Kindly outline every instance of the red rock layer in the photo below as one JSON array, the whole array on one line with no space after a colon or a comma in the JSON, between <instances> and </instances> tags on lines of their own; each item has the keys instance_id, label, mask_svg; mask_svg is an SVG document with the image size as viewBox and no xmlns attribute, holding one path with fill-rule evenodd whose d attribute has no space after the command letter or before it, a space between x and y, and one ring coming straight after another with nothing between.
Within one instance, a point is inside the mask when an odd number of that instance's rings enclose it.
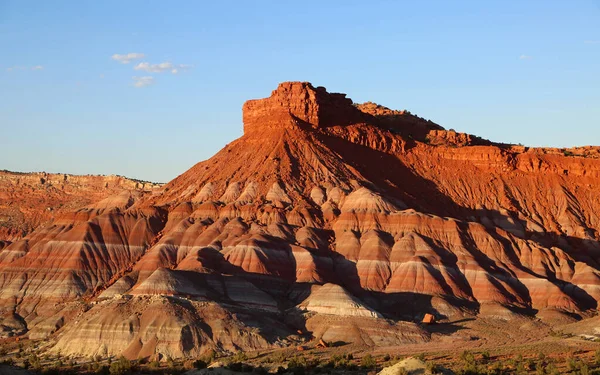
<instances>
[{"instance_id":1,"label":"red rock layer","mask_svg":"<svg viewBox=\"0 0 600 375\"><path fill-rule=\"evenodd\" d=\"M230 312L257 312L260 325L293 320L289 317L309 309L319 315L304 322L314 335L376 345L427 340L418 327L383 323L377 317L413 321L427 311L441 318L463 311L506 318L516 311L545 318L559 312L584 316L596 309L600 294L600 246L598 240L600 201L600 163L597 159L569 156L491 143L477 145L477 138L436 133L441 140L436 146L404 135L421 128L423 135L444 131L437 126L412 117L404 129L405 113L393 113L387 124L380 116L391 114L371 104L363 107L367 113L359 114L350 100L304 83L283 83L268 99L249 101L244 107L245 134L208 160L202 161L152 195L132 202L122 196L67 216L0 250L0 302L6 312L16 313L39 338L54 330L61 319L67 322L64 329L75 340L78 332L69 322L77 306L55 302L103 302L105 311L122 311L120 306L130 306L135 313L147 298L165 297L169 304L194 302L194 307L171 318L154 322L136 316L127 336L111 316L84 313L85 330L95 331L85 343L85 353L96 353L104 344L111 353L123 351L134 357L154 351L181 356L197 353L190 349L175 351L169 342L191 342L204 348L218 347L223 342L260 348L276 345L267 334L243 342L229 331L217 338L191 316L204 313L202 303L216 302ZM156 342L138 338L169 326L174 332L188 325L192 333L157 335ZM60 350L81 353L63 339ZM359 337L349 337L362 324ZM244 322L230 322L243 331ZM118 314L129 319L130 309ZM294 335L282 328L278 335Z\"/></svg>"},{"instance_id":2,"label":"red rock layer","mask_svg":"<svg viewBox=\"0 0 600 375\"><path fill-rule=\"evenodd\" d=\"M21 238L37 228L49 223L63 213L67 213L79 208L96 203L103 199L124 191L130 191L136 193L150 191L161 185L142 181L134 180L119 176L80 176L67 174L37 173L20 173L5 171L0 171L0 240L9 241L14 241Z\"/></svg>"}]
</instances>

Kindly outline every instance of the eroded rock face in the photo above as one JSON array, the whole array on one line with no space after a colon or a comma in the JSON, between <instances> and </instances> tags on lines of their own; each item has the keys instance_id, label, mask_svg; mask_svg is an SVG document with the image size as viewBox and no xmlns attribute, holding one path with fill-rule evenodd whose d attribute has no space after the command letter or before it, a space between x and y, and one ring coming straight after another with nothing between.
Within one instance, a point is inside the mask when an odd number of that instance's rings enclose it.
<instances>
[{"instance_id":1,"label":"eroded rock face","mask_svg":"<svg viewBox=\"0 0 600 375\"><path fill-rule=\"evenodd\" d=\"M270 98L246 102L244 106L245 134L208 160L202 161L152 195L132 197L120 194L91 206L62 215L51 224L13 243L0 243L0 302L5 336L26 331L36 337L58 335L57 349L66 354L124 353L130 357L144 357L156 353L174 356L194 356L208 349L267 348L300 343L296 330L308 331L314 338L374 345L391 345L428 340L428 335L414 323L430 312L441 319L469 314L509 320L521 312L557 322L557 316L586 316L596 309L600 295L600 243L600 162L596 159L491 143L474 145L477 138L450 135L438 126L374 105L353 106L350 100L305 83L282 83ZM436 131L440 142L422 142L413 135L418 130L423 137ZM144 311L162 312L158 320Z\"/></svg>"},{"instance_id":2,"label":"eroded rock face","mask_svg":"<svg viewBox=\"0 0 600 375\"><path fill-rule=\"evenodd\" d=\"M37 173L20 173L5 171L0 171L0 249L3 241L14 241L23 237L37 228L51 222L62 214L96 203L108 197L127 191L132 200L139 196L144 192L150 192L159 188L160 184L130 179L119 176L80 176L67 174Z\"/></svg>"}]
</instances>

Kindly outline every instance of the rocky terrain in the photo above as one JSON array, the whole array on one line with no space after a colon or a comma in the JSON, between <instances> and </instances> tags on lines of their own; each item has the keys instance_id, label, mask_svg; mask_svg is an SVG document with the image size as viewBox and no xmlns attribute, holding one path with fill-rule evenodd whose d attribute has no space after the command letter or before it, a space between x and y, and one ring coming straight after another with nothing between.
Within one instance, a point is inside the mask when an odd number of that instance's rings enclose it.
<instances>
[{"instance_id":1,"label":"rocky terrain","mask_svg":"<svg viewBox=\"0 0 600 375\"><path fill-rule=\"evenodd\" d=\"M35 173L22 173L3 170L0 174L0 248L7 245L9 241L15 241L25 236L37 228L51 222L62 213L69 212L85 206L97 203L101 200L124 191L141 192L148 192L160 187L160 184L130 179L119 176L82 176L66 174L57 174L41 172Z\"/></svg>"},{"instance_id":2,"label":"rocky terrain","mask_svg":"<svg viewBox=\"0 0 600 375\"><path fill-rule=\"evenodd\" d=\"M220 353L316 345L320 340L333 345L349 343L368 348L434 345L459 329L481 331L506 321L526 333L533 323L536 331L548 335L551 327L563 325L598 334L583 324L594 317L600 297L600 164L594 147L565 150L530 148L496 143L451 130L403 111L396 111L371 103L356 105L349 99L304 82L284 82L268 98L248 101L243 106L244 135L207 160L199 163L152 194L121 193L85 207L56 215L52 221L0 250L0 300L3 336L27 335L30 339L50 339L52 352L79 356L124 355L129 358L194 357L213 351ZM436 331L419 324L425 313L433 314L441 322L474 321L468 327ZM468 342L472 334L456 333ZM530 340L524 333L514 340ZM497 341L508 337L494 333Z\"/></svg>"}]
</instances>

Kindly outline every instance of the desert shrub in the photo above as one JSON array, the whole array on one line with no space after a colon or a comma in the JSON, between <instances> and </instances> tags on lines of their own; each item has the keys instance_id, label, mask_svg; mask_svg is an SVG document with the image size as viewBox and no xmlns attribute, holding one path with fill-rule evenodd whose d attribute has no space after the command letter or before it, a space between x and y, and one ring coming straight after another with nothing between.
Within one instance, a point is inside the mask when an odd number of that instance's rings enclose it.
<instances>
[{"instance_id":1,"label":"desert shrub","mask_svg":"<svg viewBox=\"0 0 600 375\"><path fill-rule=\"evenodd\" d=\"M383 358L383 360L387 362L388 361L390 361L391 357L389 354L385 354Z\"/></svg>"},{"instance_id":2,"label":"desert shrub","mask_svg":"<svg viewBox=\"0 0 600 375\"><path fill-rule=\"evenodd\" d=\"M475 356L469 351L462 351L460 358L462 362L462 367L458 373L465 375L475 375L480 373L480 370L476 363Z\"/></svg>"},{"instance_id":3,"label":"desert shrub","mask_svg":"<svg viewBox=\"0 0 600 375\"><path fill-rule=\"evenodd\" d=\"M473 354L469 351L466 351L466 350L461 353L460 358L462 362L467 364L474 363L475 363L475 358Z\"/></svg>"},{"instance_id":4,"label":"desert shrub","mask_svg":"<svg viewBox=\"0 0 600 375\"><path fill-rule=\"evenodd\" d=\"M267 363L283 363L286 359L286 357L284 353L280 351L279 352L271 353L273 354L267 356L264 361Z\"/></svg>"},{"instance_id":5,"label":"desert shrub","mask_svg":"<svg viewBox=\"0 0 600 375\"><path fill-rule=\"evenodd\" d=\"M242 351L237 351L235 355L233 356L232 360L235 361L240 362L247 361L248 359L248 357L246 353Z\"/></svg>"},{"instance_id":6,"label":"desert shrub","mask_svg":"<svg viewBox=\"0 0 600 375\"><path fill-rule=\"evenodd\" d=\"M243 364L239 362L231 362L225 367L228 369L234 371L241 372L243 368Z\"/></svg>"},{"instance_id":7,"label":"desert shrub","mask_svg":"<svg viewBox=\"0 0 600 375\"><path fill-rule=\"evenodd\" d=\"M488 351L484 351L480 354L482 355L482 359L487 362L488 361L490 360L490 353Z\"/></svg>"},{"instance_id":8,"label":"desert shrub","mask_svg":"<svg viewBox=\"0 0 600 375\"><path fill-rule=\"evenodd\" d=\"M29 363L31 368L37 371L41 369L41 362L39 357L34 353L33 353L28 357L28 361Z\"/></svg>"},{"instance_id":9,"label":"desert shrub","mask_svg":"<svg viewBox=\"0 0 600 375\"><path fill-rule=\"evenodd\" d=\"M109 369L109 373L112 375L120 375L129 374L131 371L131 362L127 359L125 357L121 356L118 360L111 363Z\"/></svg>"},{"instance_id":10,"label":"desert shrub","mask_svg":"<svg viewBox=\"0 0 600 375\"><path fill-rule=\"evenodd\" d=\"M489 367L485 373L487 374L485 375L502 375L506 373L504 369L504 365L500 361L496 361Z\"/></svg>"},{"instance_id":11,"label":"desert shrub","mask_svg":"<svg viewBox=\"0 0 600 375\"><path fill-rule=\"evenodd\" d=\"M344 355L335 354L330 357L330 358L326 366L327 367L343 368L347 366L348 362Z\"/></svg>"},{"instance_id":12,"label":"desert shrub","mask_svg":"<svg viewBox=\"0 0 600 375\"><path fill-rule=\"evenodd\" d=\"M208 363L202 360L199 359L193 362L193 367L197 369L203 369L207 367Z\"/></svg>"},{"instance_id":13,"label":"desert shrub","mask_svg":"<svg viewBox=\"0 0 600 375\"><path fill-rule=\"evenodd\" d=\"M590 375L590 370L587 364L580 362L578 368L578 374L581 375Z\"/></svg>"},{"instance_id":14,"label":"desert shrub","mask_svg":"<svg viewBox=\"0 0 600 375\"><path fill-rule=\"evenodd\" d=\"M418 360L424 361L425 359L425 353L420 353L416 355L415 354L415 358L420 359Z\"/></svg>"},{"instance_id":15,"label":"desert shrub","mask_svg":"<svg viewBox=\"0 0 600 375\"><path fill-rule=\"evenodd\" d=\"M153 360L149 362L148 367L151 369L158 369L160 366L160 364L158 360Z\"/></svg>"},{"instance_id":16,"label":"desert shrub","mask_svg":"<svg viewBox=\"0 0 600 375\"><path fill-rule=\"evenodd\" d=\"M536 367L535 363L533 359L528 359L524 361L524 365L525 369L530 371L535 369Z\"/></svg>"},{"instance_id":17,"label":"desert shrub","mask_svg":"<svg viewBox=\"0 0 600 375\"><path fill-rule=\"evenodd\" d=\"M171 358L173 357L167 356L166 359L166 363L167 367L171 368L175 367L175 363L173 359Z\"/></svg>"},{"instance_id":18,"label":"desert shrub","mask_svg":"<svg viewBox=\"0 0 600 375\"><path fill-rule=\"evenodd\" d=\"M361 366L365 368L374 368L376 365L377 364L375 360L371 354L367 354L361 358Z\"/></svg>"},{"instance_id":19,"label":"desert shrub","mask_svg":"<svg viewBox=\"0 0 600 375\"><path fill-rule=\"evenodd\" d=\"M566 363L567 369L572 372L576 370L577 368L577 362L575 358L573 357L568 357Z\"/></svg>"},{"instance_id":20,"label":"desert shrub","mask_svg":"<svg viewBox=\"0 0 600 375\"><path fill-rule=\"evenodd\" d=\"M305 367L307 366L307 362L305 357L301 356L295 356L291 357L288 363L288 368L296 368Z\"/></svg>"},{"instance_id":21,"label":"desert shrub","mask_svg":"<svg viewBox=\"0 0 600 375\"><path fill-rule=\"evenodd\" d=\"M88 372L91 373L97 373L101 367L99 363L94 361L95 362L88 363L86 367Z\"/></svg>"},{"instance_id":22,"label":"desert shrub","mask_svg":"<svg viewBox=\"0 0 600 375\"><path fill-rule=\"evenodd\" d=\"M345 359L342 359L336 363L335 366L336 368L343 369L347 368L349 366L349 362Z\"/></svg>"},{"instance_id":23,"label":"desert shrub","mask_svg":"<svg viewBox=\"0 0 600 375\"><path fill-rule=\"evenodd\" d=\"M434 362L427 362L426 364L426 368L430 373L435 374L442 371L441 367Z\"/></svg>"}]
</instances>

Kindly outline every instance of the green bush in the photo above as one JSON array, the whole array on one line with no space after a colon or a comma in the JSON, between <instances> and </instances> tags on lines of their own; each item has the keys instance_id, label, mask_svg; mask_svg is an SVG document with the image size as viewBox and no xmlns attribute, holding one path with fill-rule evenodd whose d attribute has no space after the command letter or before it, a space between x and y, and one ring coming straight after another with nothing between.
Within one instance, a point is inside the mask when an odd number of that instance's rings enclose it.
<instances>
[{"instance_id":1,"label":"green bush","mask_svg":"<svg viewBox=\"0 0 600 375\"><path fill-rule=\"evenodd\" d=\"M129 374L131 371L131 362L124 357L122 356L116 361L111 363L110 368L109 366L109 371L111 375L122 375Z\"/></svg>"},{"instance_id":2,"label":"green bush","mask_svg":"<svg viewBox=\"0 0 600 375\"><path fill-rule=\"evenodd\" d=\"M361 366L365 368L374 368L376 365L377 364L375 360L371 354L367 354L361 358Z\"/></svg>"},{"instance_id":3,"label":"green bush","mask_svg":"<svg viewBox=\"0 0 600 375\"><path fill-rule=\"evenodd\" d=\"M248 357L246 353L242 351L237 351L235 355L233 356L232 360L237 362L241 362L249 360L248 359Z\"/></svg>"},{"instance_id":4,"label":"green bush","mask_svg":"<svg viewBox=\"0 0 600 375\"><path fill-rule=\"evenodd\" d=\"M577 369L577 362L575 358L573 357L569 357L567 360L566 364L569 371L573 372L574 371Z\"/></svg>"},{"instance_id":5,"label":"green bush","mask_svg":"<svg viewBox=\"0 0 600 375\"><path fill-rule=\"evenodd\" d=\"M41 362L39 357L34 353L33 353L29 356L28 361L32 369L36 370L36 371L41 369Z\"/></svg>"},{"instance_id":6,"label":"green bush","mask_svg":"<svg viewBox=\"0 0 600 375\"><path fill-rule=\"evenodd\" d=\"M288 368L295 368L306 367L307 364L306 359L302 356L294 356L290 358L288 364Z\"/></svg>"}]
</instances>

